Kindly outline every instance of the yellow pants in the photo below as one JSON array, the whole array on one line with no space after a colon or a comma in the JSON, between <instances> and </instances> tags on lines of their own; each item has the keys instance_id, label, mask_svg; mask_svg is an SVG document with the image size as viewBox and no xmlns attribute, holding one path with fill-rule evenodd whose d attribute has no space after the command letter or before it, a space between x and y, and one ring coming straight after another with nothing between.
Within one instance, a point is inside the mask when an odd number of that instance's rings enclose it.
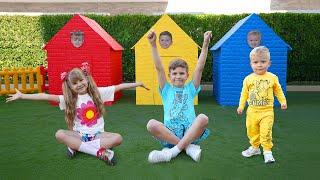
<instances>
[{"instance_id":1,"label":"yellow pants","mask_svg":"<svg viewBox=\"0 0 320 180\"><path fill-rule=\"evenodd\" d=\"M272 130L274 119L274 114L273 110L263 111L256 110L249 108L248 107L246 118L247 135L249 139L250 143L252 147L257 148L261 145L262 146L264 151L271 151L272 147L273 147L272 138Z\"/></svg>"}]
</instances>

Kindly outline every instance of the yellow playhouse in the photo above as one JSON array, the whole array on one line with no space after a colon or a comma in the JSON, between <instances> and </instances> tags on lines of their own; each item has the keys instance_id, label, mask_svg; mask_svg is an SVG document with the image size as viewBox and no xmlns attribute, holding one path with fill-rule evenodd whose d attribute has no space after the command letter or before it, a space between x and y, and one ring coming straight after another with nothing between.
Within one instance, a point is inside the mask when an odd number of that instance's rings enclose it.
<instances>
[{"instance_id":1,"label":"yellow playhouse","mask_svg":"<svg viewBox=\"0 0 320 180\"><path fill-rule=\"evenodd\" d=\"M157 36L157 44L158 50L162 60L163 65L167 75L168 73L168 65L171 60L178 57L186 60L189 66L189 78L187 81L191 80L198 57L198 48L201 48L165 13L150 29L132 48L136 49L135 50L135 62L136 80L144 83L151 91L147 91L141 88L137 88L136 93L136 105L162 105L161 98L158 91L158 83L156 71L152 60L151 49L150 45L146 37L150 30L154 30ZM164 31L169 31L172 35L172 39L173 43L168 49L164 49L159 46L159 34ZM195 99L195 105L199 104L198 103L198 98Z\"/></svg>"}]
</instances>

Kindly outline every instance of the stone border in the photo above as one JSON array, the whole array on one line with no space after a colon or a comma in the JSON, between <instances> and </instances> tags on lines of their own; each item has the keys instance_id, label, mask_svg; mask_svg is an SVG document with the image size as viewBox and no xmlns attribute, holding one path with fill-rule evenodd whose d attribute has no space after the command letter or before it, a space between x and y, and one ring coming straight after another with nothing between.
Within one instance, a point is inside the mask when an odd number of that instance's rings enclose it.
<instances>
[{"instance_id":1,"label":"stone border","mask_svg":"<svg viewBox=\"0 0 320 180\"><path fill-rule=\"evenodd\" d=\"M307 86L291 85L287 85L287 91L294 92L320 92L320 85L312 86ZM212 91L213 87L212 85L204 84L206 85L202 85L202 90L207 91Z\"/></svg>"},{"instance_id":2,"label":"stone border","mask_svg":"<svg viewBox=\"0 0 320 180\"><path fill-rule=\"evenodd\" d=\"M298 91L313 92L320 92L320 85L314 86L304 86L290 85L291 86L287 86L287 91Z\"/></svg>"}]
</instances>

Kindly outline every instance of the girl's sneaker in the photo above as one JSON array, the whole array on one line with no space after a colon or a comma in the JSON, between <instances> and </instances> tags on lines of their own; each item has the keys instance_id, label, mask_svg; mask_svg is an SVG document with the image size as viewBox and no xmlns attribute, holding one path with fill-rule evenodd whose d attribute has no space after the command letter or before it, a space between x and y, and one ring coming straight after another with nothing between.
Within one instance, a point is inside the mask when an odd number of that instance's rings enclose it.
<instances>
[{"instance_id":1,"label":"girl's sneaker","mask_svg":"<svg viewBox=\"0 0 320 180\"><path fill-rule=\"evenodd\" d=\"M69 159L73 159L77 153L78 152L68 147L67 148L67 153L66 151L67 156Z\"/></svg>"},{"instance_id":2,"label":"girl's sneaker","mask_svg":"<svg viewBox=\"0 0 320 180\"><path fill-rule=\"evenodd\" d=\"M274 157L273 156L271 151L264 151L263 155L264 153L264 159L265 163L274 163L275 161Z\"/></svg>"},{"instance_id":3,"label":"girl's sneaker","mask_svg":"<svg viewBox=\"0 0 320 180\"><path fill-rule=\"evenodd\" d=\"M242 150L242 155L245 157L250 157L256 155L260 155L261 153L260 149L258 148L253 148L251 145L247 150L243 151Z\"/></svg>"},{"instance_id":4,"label":"girl's sneaker","mask_svg":"<svg viewBox=\"0 0 320 180\"><path fill-rule=\"evenodd\" d=\"M101 160L102 160L108 164L108 165L113 166L116 164L116 161L114 152L112 150L103 148L100 148L97 152L97 157Z\"/></svg>"}]
</instances>

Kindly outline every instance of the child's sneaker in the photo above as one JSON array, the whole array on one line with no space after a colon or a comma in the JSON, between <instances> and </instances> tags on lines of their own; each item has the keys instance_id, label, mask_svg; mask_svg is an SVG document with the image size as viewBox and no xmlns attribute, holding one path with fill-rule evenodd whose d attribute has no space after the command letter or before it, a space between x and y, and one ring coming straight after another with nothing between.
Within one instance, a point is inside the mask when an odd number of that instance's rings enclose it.
<instances>
[{"instance_id":1,"label":"child's sneaker","mask_svg":"<svg viewBox=\"0 0 320 180\"><path fill-rule=\"evenodd\" d=\"M263 155L264 153L264 159L265 163L274 163L275 161L274 157L273 156L271 151L264 151Z\"/></svg>"},{"instance_id":2,"label":"child's sneaker","mask_svg":"<svg viewBox=\"0 0 320 180\"><path fill-rule=\"evenodd\" d=\"M171 155L170 150L169 152L167 148L164 148L162 151L154 150L149 153L148 160L151 163L168 162L171 160Z\"/></svg>"},{"instance_id":3,"label":"child's sneaker","mask_svg":"<svg viewBox=\"0 0 320 180\"><path fill-rule=\"evenodd\" d=\"M167 147L165 147L160 151L166 151L171 149Z\"/></svg>"},{"instance_id":4,"label":"child's sneaker","mask_svg":"<svg viewBox=\"0 0 320 180\"><path fill-rule=\"evenodd\" d=\"M203 150L201 150L199 145L190 144L186 149L186 154L190 156L194 161L199 162L201 157L201 151Z\"/></svg>"},{"instance_id":5,"label":"child's sneaker","mask_svg":"<svg viewBox=\"0 0 320 180\"><path fill-rule=\"evenodd\" d=\"M116 161L114 152L112 150L103 148L100 148L97 152L97 157L101 160L105 161L108 165L113 166L116 164Z\"/></svg>"},{"instance_id":6,"label":"child's sneaker","mask_svg":"<svg viewBox=\"0 0 320 180\"><path fill-rule=\"evenodd\" d=\"M245 157L250 157L256 155L260 155L261 153L260 149L258 148L253 148L251 145L247 150L243 151L242 150L242 155Z\"/></svg>"},{"instance_id":7,"label":"child's sneaker","mask_svg":"<svg viewBox=\"0 0 320 180\"><path fill-rule=\"evenodd\" d=\"M67 146L67 150L66 154L69 159L73 159L77 153L78 152L74 150L68 147Z\"/></svg>"}]
</instances>

